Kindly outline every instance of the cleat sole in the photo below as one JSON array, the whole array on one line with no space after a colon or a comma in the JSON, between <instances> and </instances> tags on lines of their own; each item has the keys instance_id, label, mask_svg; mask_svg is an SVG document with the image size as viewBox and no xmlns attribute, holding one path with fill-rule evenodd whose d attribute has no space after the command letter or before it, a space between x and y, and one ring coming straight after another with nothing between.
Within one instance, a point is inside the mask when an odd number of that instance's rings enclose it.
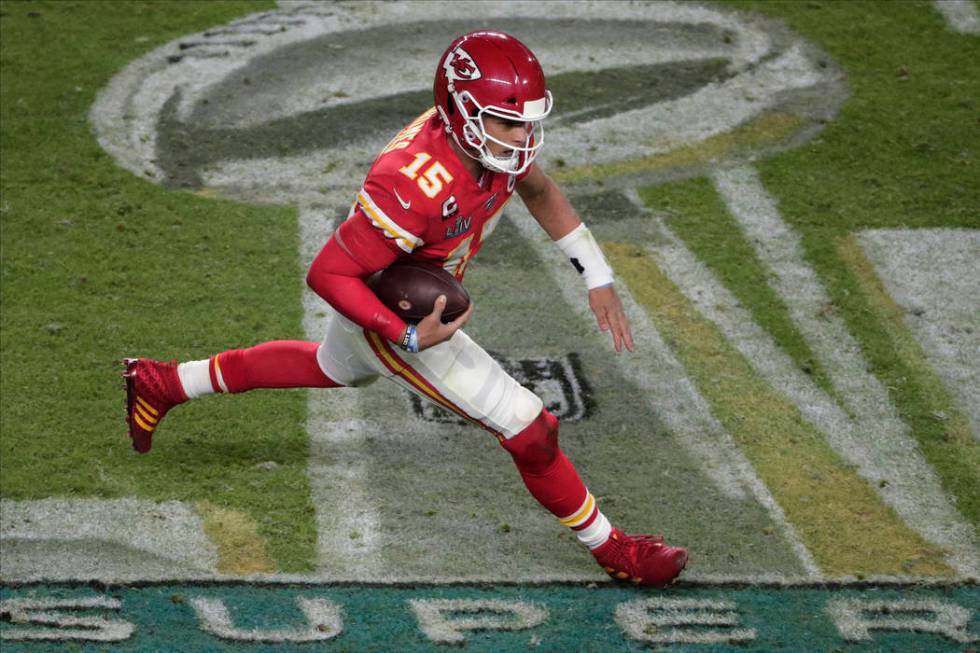
<instances>
[{"instance_id":1,"label":"cleat sole","mask_svg":"<svg viewBox=\"0 0 980 653\"><path fill-rule=\"evenodd\" d=\"M136 375L135 367L138 359L132 358L125 358L121 361L127 368L121 375L124 380L124 385L126 392L126 422L128 426L128 434L130 438L133 449L140 453L145 453L150 450L150 442L139 444L133 433L135 426L132 416L135 409L136 395L135 383Z\"/></svg>"}]
</instances>

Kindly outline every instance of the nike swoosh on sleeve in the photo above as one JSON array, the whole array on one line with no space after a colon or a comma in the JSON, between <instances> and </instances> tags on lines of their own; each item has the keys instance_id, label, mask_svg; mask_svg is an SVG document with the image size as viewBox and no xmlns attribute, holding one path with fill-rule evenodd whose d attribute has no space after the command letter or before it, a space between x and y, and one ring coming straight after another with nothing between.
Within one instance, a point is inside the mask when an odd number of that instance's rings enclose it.
<instances>
[{"instance_id":1,"label":"nike swoosh on sleeve","mask_svg":"<svg viewBox=\"0 0 980 653\"><path fill-rule=\"evenodd\" d=\"M392 189L398 201L403 209L408 210L411 205L411 201L405 202L400 196L395 189Z\"/></svg>"}]
</instances>

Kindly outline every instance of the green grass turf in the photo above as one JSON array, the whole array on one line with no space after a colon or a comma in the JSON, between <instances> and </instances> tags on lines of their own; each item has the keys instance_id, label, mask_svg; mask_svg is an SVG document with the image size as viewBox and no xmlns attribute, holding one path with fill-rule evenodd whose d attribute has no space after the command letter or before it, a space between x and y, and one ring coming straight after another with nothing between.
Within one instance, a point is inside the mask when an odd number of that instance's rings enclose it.
<instances>
[{"instance_id":1,"label":"green grass turf","mask_svg":"<svg viewBox=\"0 0 980 653\"><path fill-rule=\"evenodd\" d=\"M309 570L315 557L315 523L306 475L305 392L206 399L173 412L158 432L153 452L141 457L131 451L125 429L119 359L128 354L193 360L224 349L276 338L301 337L301 270L298 262L295 212L205 199L160 188L121 170L96 142L86 117L98 91L124 66L147 51L177 37L275 6L273 2L3 2L0 6L2 89L0 100L2 163L0 222L2 229L2 410L0 414L0 494L6 498L133 496L157 500L205 501L250 515L278 568L289 571ZM254 468L267 460L280 464L273 472Z\"/></svg>"},{"instance_id":2,"label":"green grass turf","mask_svg":"<svg viewBox=\"0 0 980 653\"><path fill-rule=\"evenodd\" d=\"M980 151L980 122L977 118L980 94L980 39L951 32L938 12L927 2L736 2L730 5L776 17L829 52L846 72L851 94L840 114L809 144L757 163L764 185L778 200L783 217L801 234L805 256L827 286L833 306L860 343L873 373L885 384L893 401L963 514L976 526L980 522L980 447L974 439L951 437L945 424L934 415L943 409L928 389L928 381L896 353L897 344L881 321L876 321L855 276L840 257L839 244L853 231L869 228L980 228L980 185L976 183ZM809 359L805 345L773 308L770 294L757 288L761 272L755 259L746 255L742 234L733 229L713 229L715 239L709 244L702 230L673 223L697 255L705 261L799 364ZM688 182L647 190L645 197L661 196L689 208L705 204L704 182ZM699 220L709 229L712 219L707 211Z\"/></svg>"}]
</instances>

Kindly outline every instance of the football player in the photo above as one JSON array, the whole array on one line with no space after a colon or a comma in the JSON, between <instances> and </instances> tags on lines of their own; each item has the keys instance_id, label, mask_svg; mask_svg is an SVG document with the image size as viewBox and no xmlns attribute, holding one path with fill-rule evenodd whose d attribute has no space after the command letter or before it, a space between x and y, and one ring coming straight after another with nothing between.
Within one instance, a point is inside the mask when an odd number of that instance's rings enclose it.
<instances>
[{"instance_id":1,"label":"football player","mask_svg":"<svg viewBox=\"0 0 980 653\"><path fill-rule=\"evenodd\" d=\"M415 325L405 323L370 291L364 279L403 257L415 257L441 266L462 281L469 262L492 233L515 190L531 214L582 275L600 329L610 332L615 350L634 350L630 327L613 285L612 271L595 240L556 184L533 162L544 142L542 122L554 104L538 60L524 44L506 33L481 30L458 37L438 62L434 85L434 105L397 134L374 161L346 221L339 226L310 266L307 284L336 311L322 342L278 341L222 352L206 360L168 363L143 358L126 360L127 420L134 449L148 452L154 431L171 407L209 393L236 393L258 388L357 386L383 376L492 433L512 457L530 494L574 533L612 577L642 585L664 585L674 580L687 563L687 550L666 545L660 536L631 536L612 526L558 444L559 423L538 397L509 376L496 361L462 331L474 307L446 325L440 320L446 297L438 298L431 314Z\"/></svg>"}]
</instances>

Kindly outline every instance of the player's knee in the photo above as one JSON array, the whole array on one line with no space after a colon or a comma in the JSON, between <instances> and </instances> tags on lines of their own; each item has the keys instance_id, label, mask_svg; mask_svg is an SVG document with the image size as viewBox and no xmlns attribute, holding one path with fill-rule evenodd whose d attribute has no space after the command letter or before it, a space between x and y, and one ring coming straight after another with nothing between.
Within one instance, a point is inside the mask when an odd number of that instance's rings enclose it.
<instances>
[{"instance_id":1,"label":"player's knee","mask_svg":"<svg viewBox=\"0 0 980 653\"><path fill-rule=\"evenodd\" d=\"M546 409L542 410L535 420L515 436L502 442L503 447L512 455L516 463L524 469L531 471L545 468L553 462L558 452L558 442L559 424L558 419Z\"/></svg>"}]
</instances>

